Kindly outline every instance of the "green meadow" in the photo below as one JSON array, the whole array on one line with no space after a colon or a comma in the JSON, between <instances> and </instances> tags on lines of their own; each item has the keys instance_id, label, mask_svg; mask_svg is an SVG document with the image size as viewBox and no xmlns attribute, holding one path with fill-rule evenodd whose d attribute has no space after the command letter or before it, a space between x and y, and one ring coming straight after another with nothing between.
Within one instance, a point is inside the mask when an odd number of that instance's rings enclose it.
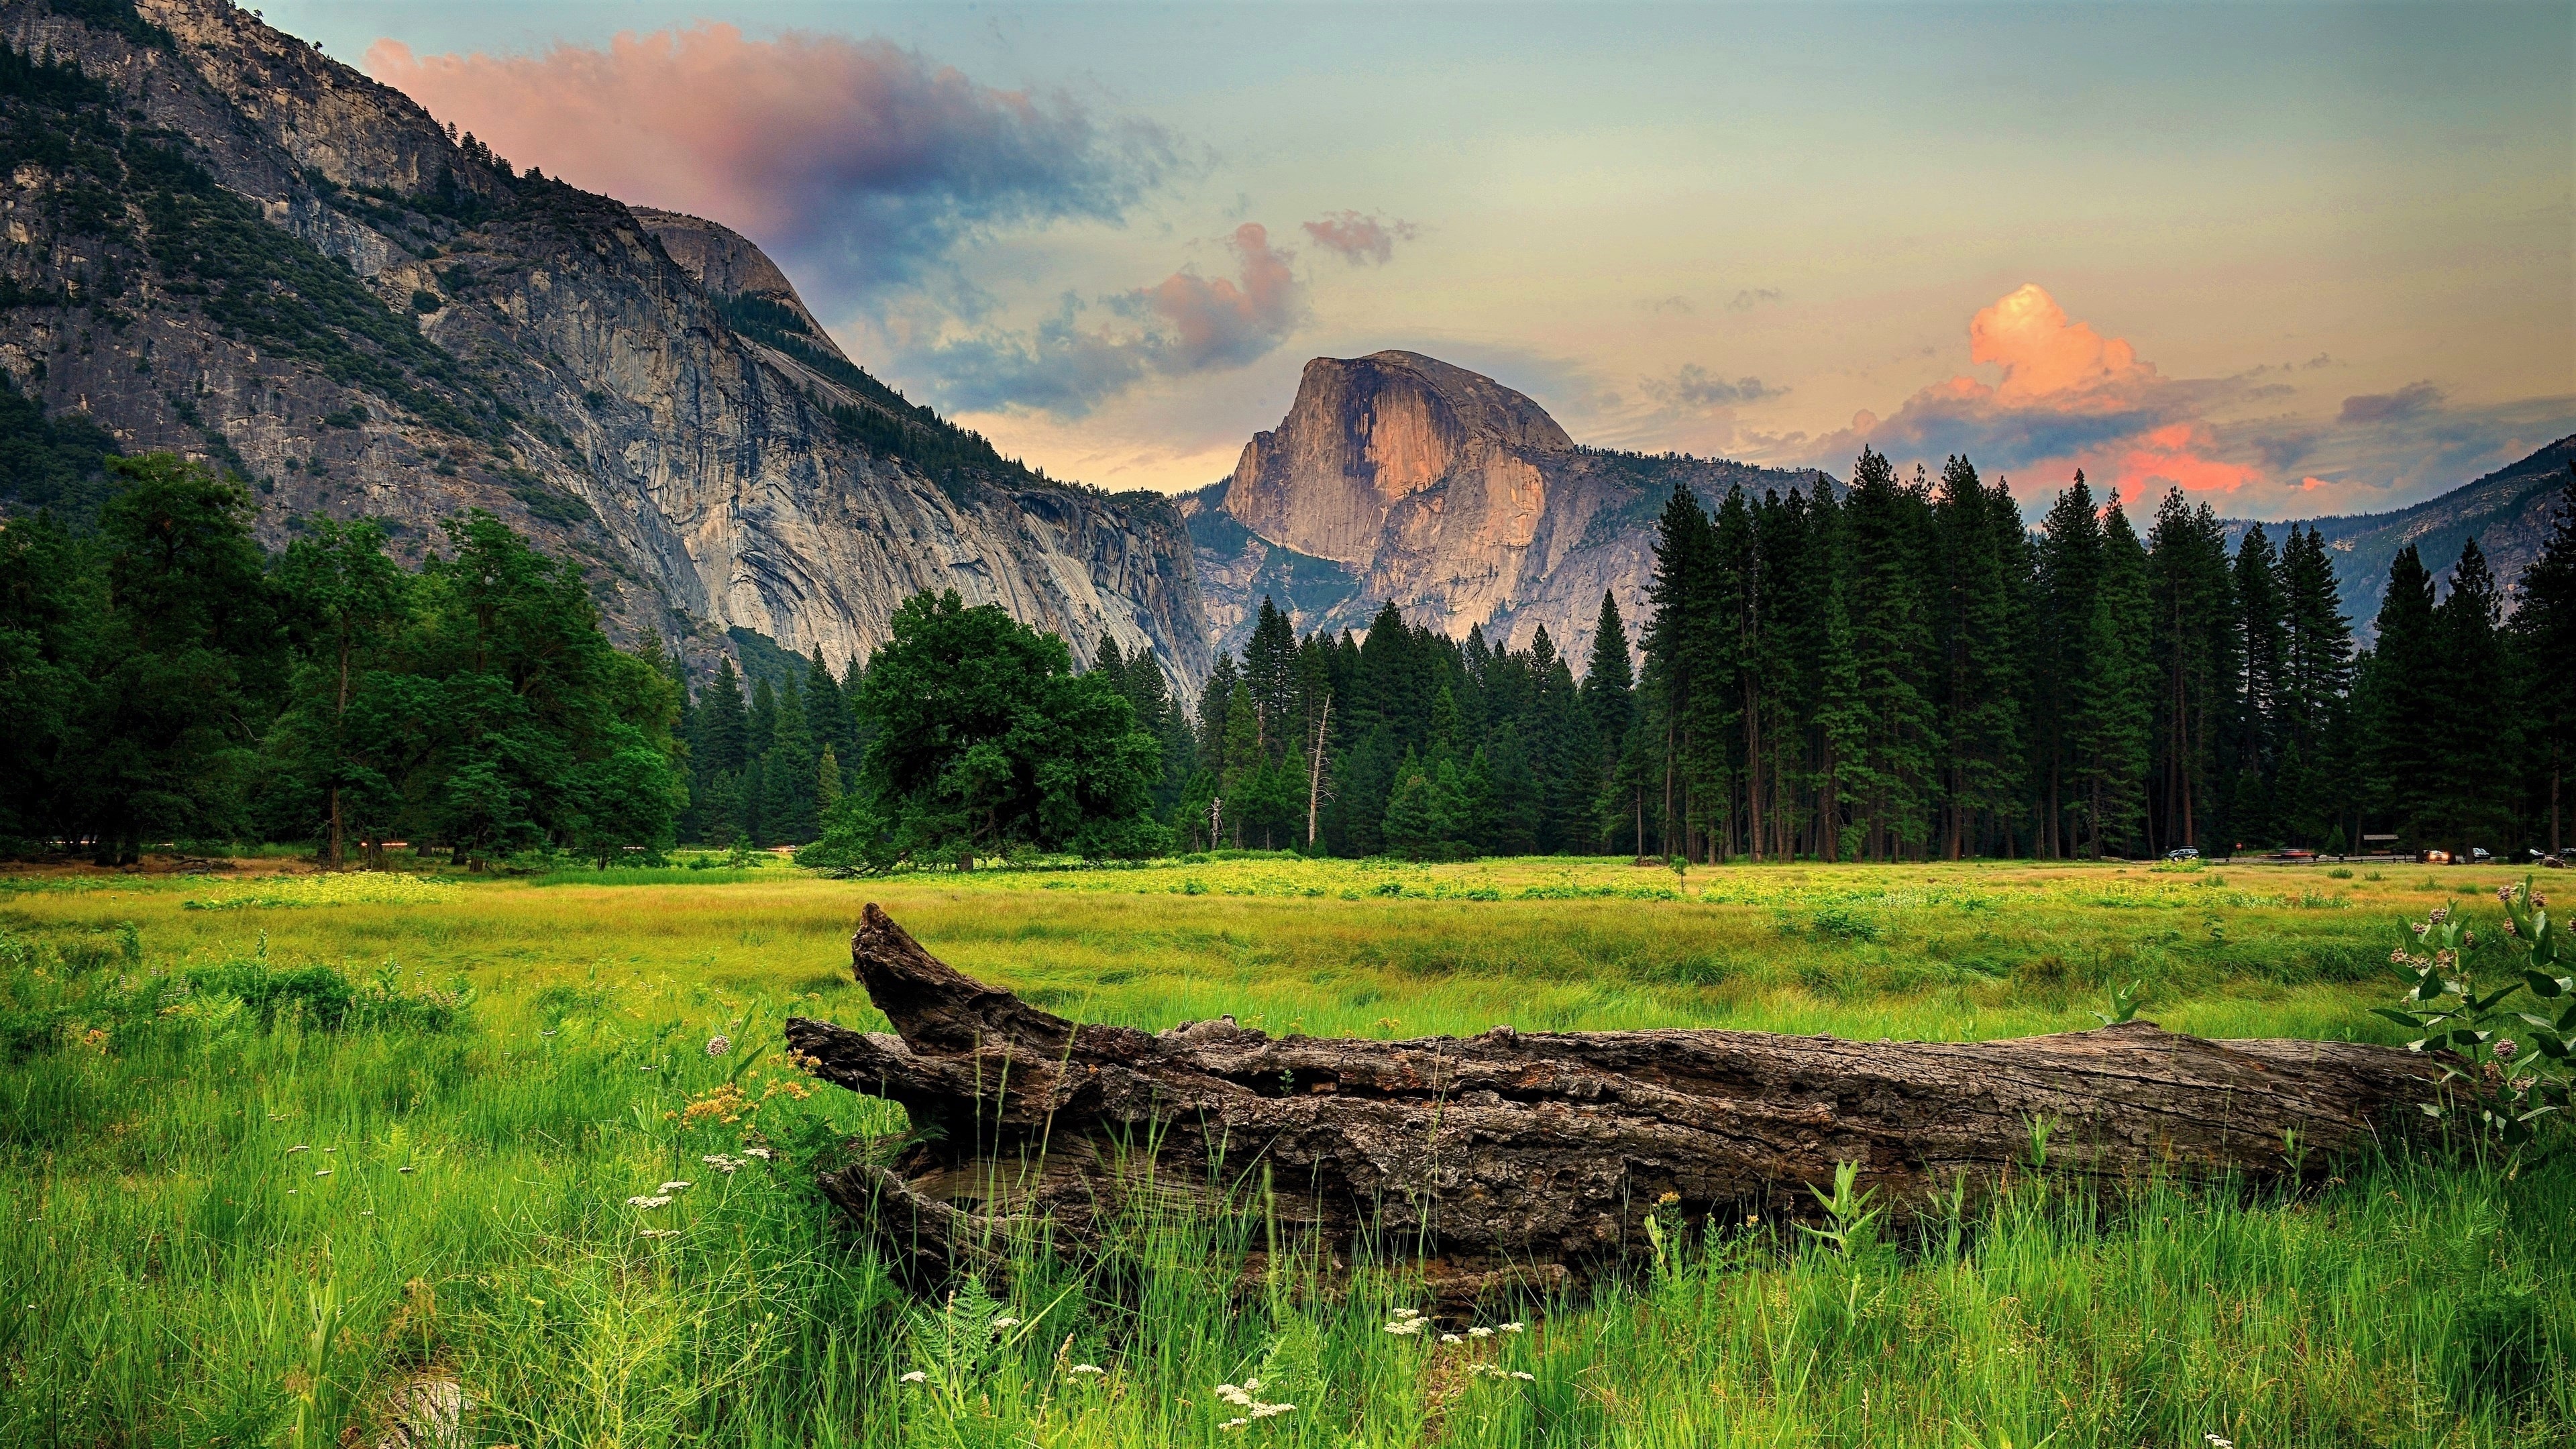
<instances>
[{"instance_id":1,"label":"green meadow","mask_svg":"<svg viewBox=\"0 0 2576 1449\"><path fill-rule=\"evenodd\" d=\"M2576 1443L2576 1166L2358 1161L2300 1197L2168 1185L2119 1211L2035 1183L1991 1210L1898 1239L1827 1242L1764 1222L1694 1225L1656 1265L1584 1302L1497 1306L1490 1336L1387 1333L1412 1295L1398 1265L1331 1280L1285 1268L1244 1292L1232 1264L1264 1234L1260 1217L1135 1223L1115 1262L1080 1271L1025 1245L1008 1279L910 1299L812 1191L811 1172L905 1129L899 1109L805 1080L776 1055L786 1014L884 1026L850 978L846 941L861 902L875 899L944 960L1068 1016L1156 1029L1222 1013L1273 1031L1370 1036L1691 1025L1937 1040L2089 1028L2113 988L2142 982L2146 1017L2200 1035L2386 1039L2400 919L2452 898L2489 915L2502 871L2023 865L1659 868L1559 858L1428 866L1245 857L835 881L784 866L579 873L509 880L420 875L9 876L0 892L0 1444L1562 1445L2531 1445ZM1255 1399L1296 1407L1250 1422L1217 1388L1260 1380Z\"/></svg>"}]
</instances>

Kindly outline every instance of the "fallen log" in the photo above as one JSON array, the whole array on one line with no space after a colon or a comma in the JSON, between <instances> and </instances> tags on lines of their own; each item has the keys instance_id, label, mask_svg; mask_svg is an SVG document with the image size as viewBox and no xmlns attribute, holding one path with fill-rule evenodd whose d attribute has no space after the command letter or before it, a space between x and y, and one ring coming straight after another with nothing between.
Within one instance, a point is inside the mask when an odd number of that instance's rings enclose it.
<instances>
[{"instance_id":1,"label":"fallen log","mask_svg":"<svg viewBox=\"0 0 2576 1449\"><path fill-rule=\"evenodd\" d=\"M1389 1041L1269 1036L1222 1018L1154 1033L1064 1020L947 967L871 903L852 942L855 974L897 1034L863 1033L800 1017L786 1022L787 1042L814 1076L904 1105L916 1130L891 1163L856 1165L822 1180L835 1203L934 1280L958 1266L990 1265L1018 1230L1042 1228L1058 1249L1094 1249L1115 1216L1141 1206L1199 1212L1241 1206L1254 1186L1279 1228L1347 1263L1371 1252L1422 1264L1438 1297L1455 1304L1496 1287L1569 1287L1643 1249L1646 1215L1816 1217L1810 1185L1828 1184L1844 1162L1898 1227L1952 1193L1975 1205L2020 1173L2066 1174L2113 1193L2157 1174L2267 1181L2308 1173L2420 1124L2442 1064L2395 1048L2349 1043L2201 1040L2138 1021L2091 1031L1978 1043L1865 1042L1723 1030L1521 1033L1502 1025L1476 1037Z\"/></svg>"}]
</instances>

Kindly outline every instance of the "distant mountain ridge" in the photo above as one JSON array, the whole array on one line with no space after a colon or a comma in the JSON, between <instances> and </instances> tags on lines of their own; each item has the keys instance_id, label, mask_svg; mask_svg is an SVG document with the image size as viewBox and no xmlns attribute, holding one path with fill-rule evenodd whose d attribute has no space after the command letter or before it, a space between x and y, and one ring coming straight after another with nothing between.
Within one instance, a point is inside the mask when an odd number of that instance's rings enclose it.
<instances>
[{"instance_id":1,"label":"distant mountain ridge","mask_svg":"<svg viewBox=\"0 0 2576 1449\"><path fill-rule=\"evenodd\" d=\"M1803 490L1829 475L1686 457L1581 448L1536 401L1483 375L1417 353L1392 350L1354 359L1313 358L1279 427L1254 435L1227 481L1181 496L1206 610L1219 650L1239 650L1266 595L1288 611L1300 632L1360 627L1391 601L1414 623L1458 636L1479 627L1496 646L1525 647L1540 627L1579 665L1590 646L1605 589L1631 621L1642 617L1653 569L1654 519L1675 486L1687 486L1713 506L1729 488Z\"/></svg>"},{"instance_id":2,"label":"distant mountain ridge","mask_svg":"<svg viewBox=\"0 0 2576 1449\"><path fill-rule=\"evenodd\" d=\"M745 629L839 664L883 641L893 609L912 591L948 587L1064 636L1080 661L1113 637L1128 654L1150 647L1189 692L1211 664L1189 536L1168 498L1100 492L1044 479L869 376L831 342L779 269L746 240L708 221L628 206L510 166L414 103L223 0L0 0L0 36L13 50L0 91L0 147L13 180L0 216L0 375L43 410L54 435L86 418L129 451L175 449L224 464L257 485L259 537L277 548L311 515L385 519L406 559L435 542L437 521L468 507L489 508L557 554L582 558L611 627L626 638L656 634L705 669ZM0 478L0 508L40 506L14 479Z\"/></svg>"},{"instance_id":3,"label":"distant mountain ridge","mask_svg":"<svg viewBox=\"0 0 2576 1449\"><path fill-rule=\"evenodd\" d=\"M2446 593L2448 576L2468 538L2475 537L2512 602L2511 587L2545 543L2576 457L2576 434L2544 446L2524 458L2433 499L2391 512L2294 520L2325 535L2345 609L2363 638L2371 637L2395 555L2410 542ZM2293 521L2266 521L2263 526L2276 542ZM2231 545L2243 536L2249 522L2232 519L2228 525Z\"/></svg>"}]
</instances>

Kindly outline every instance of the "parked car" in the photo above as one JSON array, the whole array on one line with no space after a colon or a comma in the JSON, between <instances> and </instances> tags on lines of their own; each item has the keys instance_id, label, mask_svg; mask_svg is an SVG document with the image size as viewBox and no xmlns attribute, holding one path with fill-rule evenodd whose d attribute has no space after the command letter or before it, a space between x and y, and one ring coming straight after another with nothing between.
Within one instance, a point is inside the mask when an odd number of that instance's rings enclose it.
<instances>
[{"instance_id":1,"label":"parked car","mask_svg":"<svg viewBox=\"0 0 2576 1449\"><path fill-rule=\"evenodd\" d=\"M2492 858L2490 852L2483 848L2472 847L2466 859L2461 863L2480 864L2488 863Z\"/></svg>"},{"instance_id":2,"label":"parked car","mask_svg":"<svg viewBox=\"0 0 2576 1449\"><path fill-rule=\"evenodd\" d=\"M2286 848L2273 853L2271 859L2276 862L2290 864L2313 864L2318 857L2314 850L2302 848Z\"/></svg>"},{"instance_id":3,"label":"parked car","mask_svg":"<svg viewBox=\"0 0 2576 1449\"><path fill-rule=\"evenodd\" d=\"M2436 849L2428 849L2419 853L2419 862L2426 864L2451 864L2453 859L2450 852Z\"/></svg>"},{"instance_id":4,"label":"parked car","mask_svg":"<svg viewBox=\"0 0 2576 1449\"><path fill-rule=\"evenodd\" d=\"M2174 848L2166 853L2164 858L2169 861L2186 861L2195 860L2200 857L2200 852L2195 848L2186 846Z\"/></svg>"}]
</instances>

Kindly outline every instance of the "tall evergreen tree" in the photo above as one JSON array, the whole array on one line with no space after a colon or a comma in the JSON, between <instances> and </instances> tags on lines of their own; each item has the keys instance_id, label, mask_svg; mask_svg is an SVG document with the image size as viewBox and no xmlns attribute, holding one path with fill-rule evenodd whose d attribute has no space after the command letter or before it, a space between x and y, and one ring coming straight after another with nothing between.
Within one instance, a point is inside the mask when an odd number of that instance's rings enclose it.
<instances>
[{"instance_id":1,"label":"tall evergreen tree","mask_svg":"<svg viewBox=\"0 0 2576 1449\"><path fill-rule=\"evenodd\" d=\"M2519 576L2510 638L2514 672L2528 685L2523 702L2531 777L2537 782L2538 810L2549 852L2557 854L2566 846L2566 779L2576 761L2576 670L2566 666L2576 658L2576 462L2571 462L2569 480L2561 492L2543 548Z\"/></svg>"},{"instance_id":2,"label":"tall evergreen tree","mask_svg":"<svg viewBox=\"0 0 2576 1449\"><path fill-rule=\"evenodd\" d=\"M2321 533L2293 527L2283 545L2281 564L2284 627L2279 710L2281 759L2274 794L2291 842L2322 848L2357 831L2361 795L2354 782L2361 772L2351 706L2355 664L2350 620L2343 612L2330 556Z\"/></svg>"},{"instance_id":3,"label":"tall evergreen tree","mask_svg":"<svg viewBox=\"0 0 2576 1449\"><path fill-rule=\"evenodd\" d=\"M2212 814L2219 792L2222 726L2233 711L2237 633L2222 527L2206 504L2191 506L2176 487L2162 499L2147 547L2150 639L2158 677L2153 738L2155 812L2150 827L2149 846L2198 846L2203 826L2221 824Z\"/></svg>"},{"instance_id":4,"label":"tall evergreen tree","mask_svg":"<svg viewBox=\"0 0 2576 1449\"><path fill-rule=\"evenodd\" d=\"M2282 839L2282 823L2275 809L2274 790L2280 771L2282 722L2289 637L2283 565L2260 522L2249 525L2233 563L2233 586L2236 674L2233 690L2233 742L2227 752L2231 775L2228 794L2229 833L2234 840L2263 844Z\"/></svg>"},{"instance_id":5,"label":"tall evergreen tree","mask_svg":"<svg viewBox=\"0 0 2576 1449\"><path fill-rule=\"evenodd\" d=\"M1927 688L1934 663L1919 541L1928 498L1902 483L1885 457L1865 448L1855 465L1846 508L1846 544L1852 583L1854 656L1868 719L1862 754L1852 775L1862 790L1863 845L1872 860L1919 856L1926 840L1934 763L1941 746Z\"/></svg>"},{"instance_id":6,"label":"tall evergreen tree","mask_svg":"<svg viewBox=\"0 0 2576 1449\"><path fill-rule=\"evenodd\" d=\"M2502 851L2512 831L2516 790L2512 772L2519 750L2516 723L2522 716L2515 674L2509 664L2502 631L2503 592L2474 536L2466 540L2435 618L2445 694L2452 696L2441 723L2440 741L2444 763L2438 784L2444 807L2441 834L2443 841L2462 853L2476 846ZM2463 697L2481 701L2474 710L2459 707Z\"/></svg>"},{"instance_id":7,"label":"tall evergreen tree","mask_svg":"<svg viewBox=\"0 0 2576 1449\"><path fill-rule=\"evenodd\" d=\"M1954 455L1945 466L1933 503L1940 608L1936 633L1942 668L1936 685L1944 718L1944 854L1957 860L1991 836L2015 803L2023 780L2021 675L2013 563L1992 520L1993 502L1971 461Z\"/></svg>"},{"instance_id":8,"label":"tall evergreen tree","mask_svg":"<svg viewBox=\"0 0 2576 1449\"><path fill-rule=\"evenodd\" d=\"M2444 732L2454 727L2434 581L2411 543L2396 554L2377 621L2376 644L2366 661L2367 742L2376 818L2394 829L2411 848L2433 841L2450 822L2440 785L2448 771Z\"/></svg>"}]
</instances>

